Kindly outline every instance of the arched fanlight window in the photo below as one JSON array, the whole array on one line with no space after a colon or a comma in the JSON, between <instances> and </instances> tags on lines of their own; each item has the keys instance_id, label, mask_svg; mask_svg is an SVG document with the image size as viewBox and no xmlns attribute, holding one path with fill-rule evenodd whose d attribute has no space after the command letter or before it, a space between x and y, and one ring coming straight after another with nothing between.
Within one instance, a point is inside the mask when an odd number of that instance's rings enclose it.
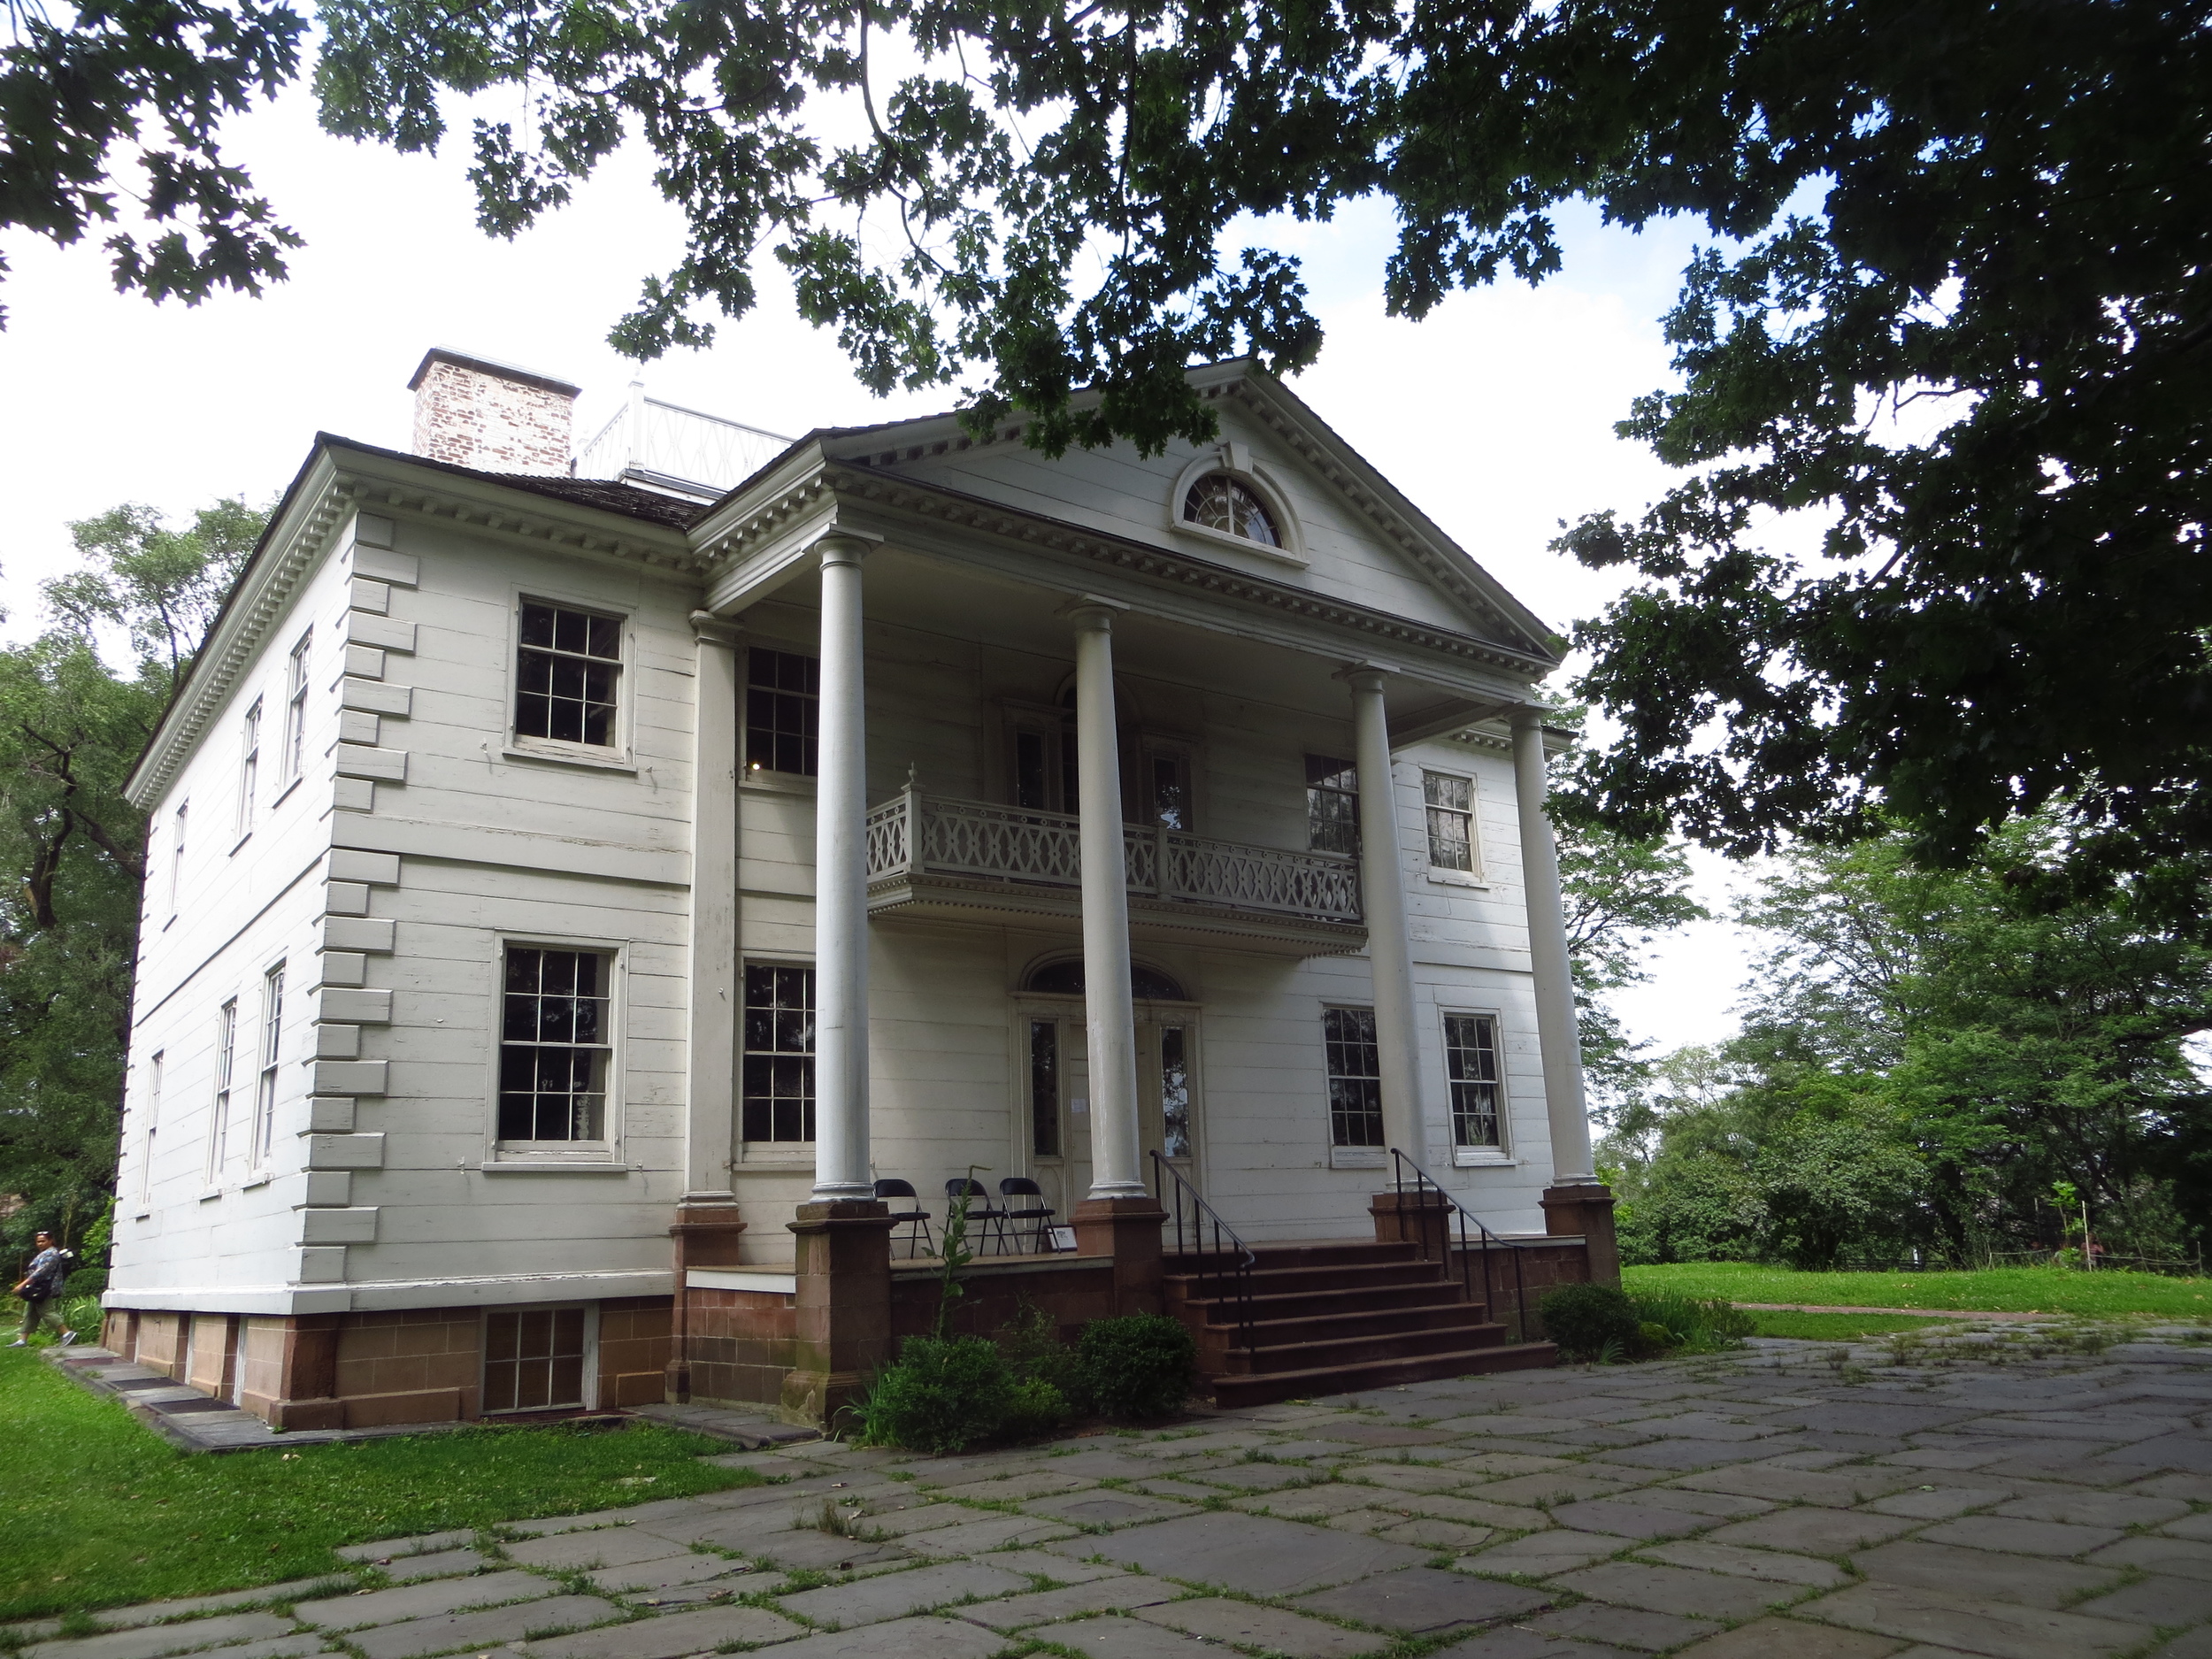
<instances>
[{"instance_id":1,"label":"arched fanlight window","mask_svg":"<svg viewBox=\"0 0 2212 1659\"><path fill-rule=\"evenodd\" d=\"M1243 483L1225 473L1211 473L1199 479L1190 488L1184 502L1184 518L1191 523L1272 547L1283 545L1277 526L1256 493Z\"/></svg>"},{"instance_id":2,"label":"arched fanlight window","mask_svg":"<svg viewBox=\"0 0 2212 1659\"><path fill-rule=\"evenodd\" d=\"M1084 965L1080 958L1067 958L1044 964L1032 972L1024 988L1034 994L1082 995L1085 989ZM1180 985L1166 973L1138 962L1132 964L1132 995L1139 1001L1189 1001Z\"/></svg>"}]
</instances>

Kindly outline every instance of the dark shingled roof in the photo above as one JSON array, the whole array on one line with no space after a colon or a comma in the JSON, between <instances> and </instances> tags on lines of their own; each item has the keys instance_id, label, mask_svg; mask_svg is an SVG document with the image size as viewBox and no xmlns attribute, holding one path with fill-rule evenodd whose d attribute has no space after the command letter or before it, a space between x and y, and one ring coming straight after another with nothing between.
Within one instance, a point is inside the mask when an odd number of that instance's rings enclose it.
<instances>
[{"instance_id":1,"label":"dark shingled roof","mask_svg":"<svg viewBox=\"0 0 2212 1659\"><path fill-rule=\"evenodd\" d=\"M560 476L480 473L504 485L553 498L643 519L677 529L687 529L709 510L706 505L632 486L618 480L578 479Z\"/></svg>"}]
</instances>

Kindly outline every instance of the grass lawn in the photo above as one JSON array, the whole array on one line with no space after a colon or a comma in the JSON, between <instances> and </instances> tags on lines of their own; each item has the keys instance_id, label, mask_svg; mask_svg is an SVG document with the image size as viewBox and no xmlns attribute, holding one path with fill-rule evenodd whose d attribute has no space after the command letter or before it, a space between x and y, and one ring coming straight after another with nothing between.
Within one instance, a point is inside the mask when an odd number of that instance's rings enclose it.
<instances>
[{"instance_id":1,"label":"grass lawn","mask_svg":"<svg viewBox=\"0 0 2212 1659\"><path fill-rule=\"evenodd\" d=\"M1804 1272L1745 1263L1702 1263L1624 1268L1624 1283L1631 1291L1662 1292L1747 1302L1804 1303L1824 1306L2032 1312L2096 1317L2141 1314L2212 1321L2212 1280L2115 1271L2089 1272L2047 1268L2004 1268L1980 1271L1881 1272Z\"/></svg>"},{"instance_id":2,"label":"grass lawn","mask_svg":"<svg viewBox=\"0 0 2212 1659\"><path fill-rule=\"evenodd\" d=\"M549 1514L578 1512L757 1483L761 1477L696 1461L728 1447L706 1438L638 1423L618 1429L548 1427L473 1429L428 1435L211 1455L182 1454L138 1423L117 1401L90 1394L55 1372L27 1349L0 1355L0 1621L298 1579L337 1568L334 1546Z\"/></svg>"}]
</instances>

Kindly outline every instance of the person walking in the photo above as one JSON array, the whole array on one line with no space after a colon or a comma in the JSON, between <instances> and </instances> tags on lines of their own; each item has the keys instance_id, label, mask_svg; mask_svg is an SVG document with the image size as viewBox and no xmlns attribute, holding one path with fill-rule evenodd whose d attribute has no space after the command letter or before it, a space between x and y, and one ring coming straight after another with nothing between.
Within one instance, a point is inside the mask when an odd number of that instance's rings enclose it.
<instances>
[{"instance_id":1,"label":"person walking","mask_svg":"<svg viewBox=\"0 0 2212 1659\"><path fill-rule=\"evenodd\" d=\"M59 1332L59 1341L64 1347L74 1342L77 1333L64 1324L62 1313L53 1305L65 1290L72 1254L60 1248L52 1234L41 1230L35 1237L39 1249L24 1278L13 1286L13 1294L24 1299L25 1310L20 1334L9 1347L24 1347L42 1325L50 1321Z\"/></svg>"}]
</instances>

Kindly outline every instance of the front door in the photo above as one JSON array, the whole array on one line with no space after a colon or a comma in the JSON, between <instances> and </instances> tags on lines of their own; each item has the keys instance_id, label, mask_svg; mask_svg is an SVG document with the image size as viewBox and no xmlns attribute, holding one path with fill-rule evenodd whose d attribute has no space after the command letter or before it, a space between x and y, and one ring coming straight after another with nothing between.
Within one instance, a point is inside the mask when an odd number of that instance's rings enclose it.
<instances>
[{"instance_id":1,"label":"front door","mask_svg":"<svg viewBox=\"0 0 2212 1659\"><path fill-rule=\"evenodd\" d=\"M1080 1003L1064 1009L1034 1006L1025 1010L1021 1025L1026 1041L1027 1153L1032 1171L1063 1224L1071 1219L1074 1206L1088 1194L1093 1175L1091 1150L1092 1118L1086 1027ZM1154 1181L1153 1153L1158 1152L1195 1184L1198 1125L1197 1036L1194 1010L1140 1004L1136 1024L1141 1177L1149 1189Z\"/></svg>"}]
</instances>

